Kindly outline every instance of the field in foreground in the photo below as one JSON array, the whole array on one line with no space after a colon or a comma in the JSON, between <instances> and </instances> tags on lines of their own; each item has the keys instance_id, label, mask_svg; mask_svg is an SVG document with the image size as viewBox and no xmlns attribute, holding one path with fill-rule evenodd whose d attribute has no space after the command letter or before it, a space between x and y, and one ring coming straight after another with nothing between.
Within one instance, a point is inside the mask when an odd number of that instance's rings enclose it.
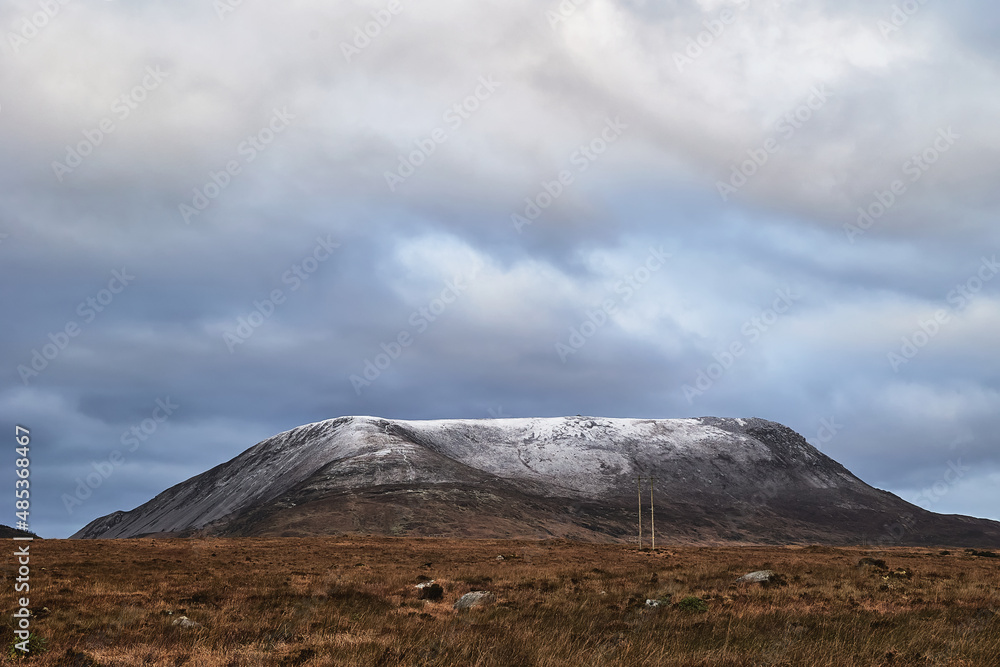
<instances>
[{"instance_id":1,"label":"field in foreground","mask_svg":"<svg viewBox=\"0 0 1000 667\"><path fill-rule=\"evenodd\" d=\"M48 651L26 661L9 660L13 566L9 557L4 561L5 664L204 667L272 665L504 665L677 665L749 666L790 665L824 667L924 665L994 667L1000 664L1000 559L960 549L892 548L875 552L860 548L796 547L668 547L653 553L626 546L547 542L471 541L365 537L267 539L35 541L32 546L32 629L48 640ZM491 591L497 599L486 607L456 613L451 606L462 595L473 590ZM774 585L733 583L739 575L767 568L780 575ZM416 584L434 578L445 589L441 601L419 600ZM199 627L174 625L182 614ZM662 601L659 607L647 606L646 599Z\"/></svg>"}]
</instances>

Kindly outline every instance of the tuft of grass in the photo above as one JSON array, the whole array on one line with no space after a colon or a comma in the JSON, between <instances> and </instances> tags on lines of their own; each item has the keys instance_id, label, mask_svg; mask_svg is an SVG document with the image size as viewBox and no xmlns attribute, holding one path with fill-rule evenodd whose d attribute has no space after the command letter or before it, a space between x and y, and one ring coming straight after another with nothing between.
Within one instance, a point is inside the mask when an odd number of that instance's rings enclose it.
<instances>
[{"instance_id":1,"label":"tuft of grass","mask_svg":"<svg viewBox=\"0 0 1000 667\"><path fill-rule=\"evenodd\" d=\"M971 549L967 549L967 553L973 556L979 557L994 558L1000 558L1000 554L992 551Z\"/></svg>"},{"instance_id":2,"label":"tuft of grass","mask_svg":"<svg viewBox=\"0 0 1000 667\"><path fill-rule=\"evenodd\" d=\"M700 598L695 596L686 596L677 603L677 608L683 611L693 613L700 613L707 612L709 608L707 602Z\"/></svg>"},{"instance_id":3,"label":"tuft of grass","mask_svg":"<svg viewBox=\"0 0 1000 667\"><path fill-rule=\"evenodd\" d=\"M20 660L34 657L47 651L48 640L31 631L27 639L23 640L16 636L11 642L9 649L9 657L13 660ZM21 650L25 648L28 650Z\"/></svg>"}]
</instances>

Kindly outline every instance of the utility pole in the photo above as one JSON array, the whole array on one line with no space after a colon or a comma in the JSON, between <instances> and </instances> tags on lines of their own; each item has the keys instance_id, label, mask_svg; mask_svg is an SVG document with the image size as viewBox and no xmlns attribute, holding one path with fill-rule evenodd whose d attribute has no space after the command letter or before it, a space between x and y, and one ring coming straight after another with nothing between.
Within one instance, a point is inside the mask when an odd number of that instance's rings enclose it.
<instances>
[{"instance_id":1,"label":"utility pole","mask_svg":"<svg viewBox=\"0 0 1000 667\"><path fill-rule=\"evenodd\" d=\"M650 487L650 500L651 522L651 537L652 549L655 550L655 526L653 500L653 484L654 478L650 477L649 479Z\"/></svg>"},{"instance_id":2,"label":"utility pole","mask_svg":"<svg viewBox=\"0 0 1000 667\"><path fill-rule=\"evenodd\" d=\"M641 519L642 515L641 502L642 498L641 487L641 476L637 476L638 506L638 547L641 552L642 546L642 540Z\"/></svg>"}]
</instances>

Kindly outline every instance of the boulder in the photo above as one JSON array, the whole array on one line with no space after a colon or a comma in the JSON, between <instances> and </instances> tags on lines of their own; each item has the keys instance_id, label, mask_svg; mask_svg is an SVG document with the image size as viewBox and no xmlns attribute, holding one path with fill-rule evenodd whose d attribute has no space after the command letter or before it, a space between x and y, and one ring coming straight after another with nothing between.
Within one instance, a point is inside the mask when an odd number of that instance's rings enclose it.
<instances>
[{"instance_id":1,"label":"boulder","mask_svg":"<svg viewBox=\"0 0 1000 667\"><path fill-rule=\"evenodd\" d=\"M424 600L437 601L442 599L444 591L442 586L434 581L436 580L430 580L416 585L415 587L418 591L418 598Z\"/></svg>"},{"instance_id":2,"label":"boulder","mask_svg":"<svg viewBox=\"0 0 1000 667\"><path fill-rule=\"evenodd\" d=\"M766 588L788 585L783 575L774 572L770 570L762 570L748 573L738 578L735 583L757 583Z\"/></svg>"},{"instance_id":3,"label":"boulder","mask_svg":"<svg viewBox=\"0 0 1000 667\"><path fill-rule=\"evenodd\" d=\"M492 593L485 591L473 591L462 596L454 605L454 610L464 610L487 605L495 601L496 597Z\"/></svg>"},{"instance_id":4,"label":"boulder","mask_svg":"<svg viewBox=\"0 0 1000 667\"><path fill-rule=\"evenodd\" d=\"M762 583L771 581L776 575L776 573L770 570L762 570L748 573L736 579L736 583Z\"/></svg>"}]
</instances>

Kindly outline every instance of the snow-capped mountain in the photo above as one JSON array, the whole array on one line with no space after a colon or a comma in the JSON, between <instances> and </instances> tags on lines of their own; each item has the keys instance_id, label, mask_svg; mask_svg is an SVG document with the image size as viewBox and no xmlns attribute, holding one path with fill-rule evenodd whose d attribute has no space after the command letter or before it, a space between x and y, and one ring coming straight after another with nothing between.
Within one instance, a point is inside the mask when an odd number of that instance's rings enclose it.
<instances>
[{"instance_id":1,"label":"snow-capped mountain","mask_svg":"<svg viewBox=\"0 0 1000 667\"><path fill-rule=\"evenodd\" d=\"M936 515L869 486L786 427L762 419L610 419L577 416L562 418L411 421L348 416L302 426L260 442L235 458L167 490L136 509L97 518L73 536L79 538L136 537L146 535L232 535L291 536L360 532L404 535L539 538L558 536L594 540L636 540L637 476L641 476L645 531L649 530L649 477L653 478L656 531L661 542L768 542L1000 545L1000 523L965 517Z\"/></svg>"}]
</instances>

